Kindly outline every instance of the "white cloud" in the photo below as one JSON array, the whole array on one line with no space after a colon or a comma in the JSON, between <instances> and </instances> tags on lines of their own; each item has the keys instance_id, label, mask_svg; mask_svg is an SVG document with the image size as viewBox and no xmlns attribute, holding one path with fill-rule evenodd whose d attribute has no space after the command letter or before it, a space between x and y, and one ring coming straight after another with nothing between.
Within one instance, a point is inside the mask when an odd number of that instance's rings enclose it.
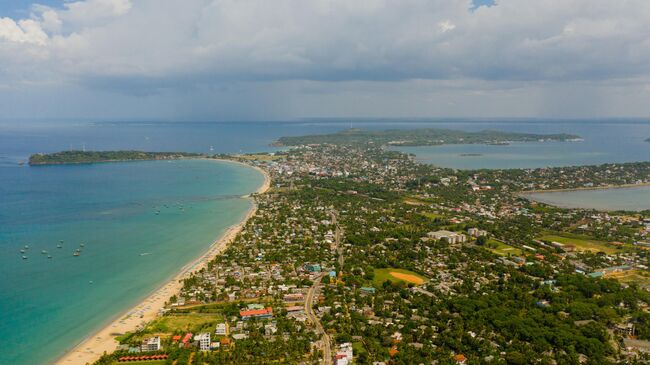
<instances>
[{"instance_id":1,"label":"white cloud","mask_svg":"<svg viewBox=\"0 0 650 365\"><path fill-rule=\"evenodd\" d=\"M650 3L646 0L611 1L607 0L552 0L531 2L527 0L501 0L495 6L472 9L471 0L183 0L79 0L66 2L61 9L35 5L28 19L0 19L0 84L23 83L56 83L81 85L93 89L116 90L124 93L149 94L166 90L221 86L239 82L292 82L299 80L353 84L357 81L413 85L412 80L468 80L465 87L472 88L486 82L498 89L506 82L518 83L522 87L538 88L541 83L593 82L606 84L618 80L646 79L650 72ZM533 99L536 92L526 94Z\"/></svg>"},{"instance_id":2,"label":"white cloud","mask_svg":"<svg viewBox=\"0 0 650 365\"><path fill-rule=\"evenodd\" d=\"M29 19L20 20L17 22L12 19L4 17L6 18L0 18L0 41L4 40L5 41L17 43L23 43L41 45L45 45L48 38L47 34L42 29L39 23L33 20Z\"/></svg>"}]
</instances>

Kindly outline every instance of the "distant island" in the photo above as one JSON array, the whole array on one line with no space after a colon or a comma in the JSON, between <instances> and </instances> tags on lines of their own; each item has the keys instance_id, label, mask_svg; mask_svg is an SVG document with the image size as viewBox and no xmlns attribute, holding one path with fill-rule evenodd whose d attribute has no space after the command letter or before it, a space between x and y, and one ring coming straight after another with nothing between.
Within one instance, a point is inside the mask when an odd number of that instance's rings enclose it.
<instances>
[{"instance_id":1,"label":"distant island","mask_svg":"<svg viewBox=\"0 0 650 365\"><path fill-rule=\"evenodd\" d=\"M34 154L29 157L29 165L77 164L109 162L149 160L171 160L185 158L194 158L204 156L198 153L176 152L155 152L133 151L78 151L72 150L46 154Z\"/></svg>"},{"instance_id":2,"label":"distant island","mask_svg":"<svg viewBox=\"0 0 650 365\"><path fill-rule=\"evenodd\" d=\"M402 146L431 146L447 144L481 144L506 145L510 142L566 141L575 141L580 140L580 136L568 134L540 134L516 133L487 130L476 132L468 132L456 130L436 128L429 128L425 129L393 130L373 130L349 129L331 134L284 137L279 138L273 145L278 146L294 146L316 144L351 145L356 144L368 144Z\"/></svg>"}]
</instances>

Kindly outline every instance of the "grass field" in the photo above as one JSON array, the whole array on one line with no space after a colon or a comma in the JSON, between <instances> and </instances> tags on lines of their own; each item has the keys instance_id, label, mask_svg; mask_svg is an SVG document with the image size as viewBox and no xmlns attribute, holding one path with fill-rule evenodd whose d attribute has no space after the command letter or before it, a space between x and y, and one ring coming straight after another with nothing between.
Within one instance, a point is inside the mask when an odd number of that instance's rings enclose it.
<instances>
[{"instance_id":1,"label":"grass field","mask_svg":"<svg viewBox=\"0 0 650 365\"><path fill-rule=\"evenodd\" d=\"M580 251L603 252L607 254L612 254L618 251L616 247L610 245L606 242L593 239L578 237L570 237L562 235L552 234L548 234L538 238L539 240L548 241L553 241L558 242L564 244L568 244L575 245L577 250Z\"/></svg>"},{"instance_id":2,"label":"grass field","mask_svg":"<svg viewBox=\"0 0 650 365\"><path fill-rule=\"evenodd\" d=\"M377 286L381 286L387 279L394 283L404 282L419 285L426 281L426 277L423 276L411 271L402 269L386 268L376 269L374 271L375 276L372 282Z\"/></svg>"},{"instance_id":3,"label":"grass field","mask_svg":"<svg viewBox=\"0 0 650 365\"><path fill-rule=\"evenodd\" d=\"M429 212L422 212L424 213L420 213L424 216L431 219L441 218L444 217L440 214L433 213Z\"/></svg>"},{"instance_id":4,"label":"grass field","mask_svg":"<svg viewBox=\"0 0 650 365\"><path fill-rule=\"evenodd\" d=\"M634 283L641 285L650 285L650 272L638 270L634 269L636 270L632 270L612 276L614 278L623 283L629 284Z\"/></svg>"},{"instance_id":5,"label":"grass field","mask_svg":"<svg viewBox=\"0 0 650 365\"><path fill-rule=\"evenodd\" d=\"M493 239L489 239L485 247L489 250L498 255L507 257L508 256L518 256L522 255L523 251L517 247L511 246L503 242Z\"/></svg>"}]
</instances>

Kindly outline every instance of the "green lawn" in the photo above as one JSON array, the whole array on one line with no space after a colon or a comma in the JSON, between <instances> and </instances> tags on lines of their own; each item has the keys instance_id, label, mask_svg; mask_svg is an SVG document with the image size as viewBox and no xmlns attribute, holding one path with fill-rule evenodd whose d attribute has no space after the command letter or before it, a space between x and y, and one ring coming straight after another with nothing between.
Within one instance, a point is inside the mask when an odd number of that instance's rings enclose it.
<instances>
[{"instance_id":1,"label":"green lawn","mask_svg":"<svg viewBox=\"0 0 650 365\"><path fill-rule=\"evenodd\" d=\"M517 247L511 246L503 242L490 238L485 246L489 250L498 255L507 257L510 256L519 256L523 254L523 251Z\"/></svg>"},{"instance_id":2,"label":"green lawn","mask_svg":"<svg viewBox=\"0 0 650 365\"><path fill-rule=\"evenodd\" d=\"M444 217L440 214L433 213L429 212L422 212L424 213L420 213L424 216L431 219L441 218Z\"/></svg>"},{"instance_id":3,"label":"green lawn","mask_svg":"<svg viewBox=\"0 0 650 365\"><path fill-rule=\"evenodd\" d=\"M606 242L593 239L578 237L570 237L563 235L552 234L548 234L537 238L540 240L552 242L553 241L558 242L564 244L570 244L575 245L578 251L584 251L599 252L601 251L607 254L612 254L618 251L616 247L610 245Z\"/></svg>"},{"instance_id":4,"label":"green lawn","mask_svg":"<svg viewBox=\"0 0 650 365\"><path fill-rule=\"evenodd\" d=\"M427 280L427 278L414 272L404 269L386 268L380 269L374 269L374 275L373 284L379 288L387 279L394 283L405 282L403 283L408 283L409 281L397 277L391 274L391 272L394 273L408 275L412 275L416 279L412 281L412 283L418 285ZM417 283L418 280L421 283Z\"/></svg>"}]
</instances>

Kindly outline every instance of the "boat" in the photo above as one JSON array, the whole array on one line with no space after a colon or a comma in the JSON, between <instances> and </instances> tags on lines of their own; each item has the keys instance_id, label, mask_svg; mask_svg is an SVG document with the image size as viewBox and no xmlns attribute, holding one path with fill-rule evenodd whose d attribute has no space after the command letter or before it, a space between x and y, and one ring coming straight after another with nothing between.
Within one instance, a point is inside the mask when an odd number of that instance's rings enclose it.
<instances>
[{"instance_id":1,"label":"boat","mask_svg":"<svg viewBox=\"0 0 650 365\"><path fill-rule=\"evenodd\" d=\"M86 245L84 243L80 243L80 247L84 247Z\"/></svg>"},{"instance_id":2,"label":"boat","mask_svg":"<svg viewBox=\"0 0 650 365\"><path fill-rule=\"evenodd\" d=\"M23 260L27 260L28 257L24 255L22 257Z\"/></svg>"},{"instance_id":3,"label":"boat","mask_svg":"<svg viewBox=\"0 0 650 365\"><path fill-rule=\"evenodd\" d=\"M29 249L29 246L27 245L24 246L25 249Z\"/></svg>"},{"instance_id":4,"label":"boat","mask_svg":"<svg viewBox=\"0 0 650 365\"><path fill-rule=\"evenodd\" d=\"M42 254L47 254L47 251L46 250L42 250L41 253Z\"/></svg>"},{"instance_id":5,"label":"boat","mask_svg":"<svg viewBox=\"0 0 650 365\"><path fill-rule=\"evenodd\" d=\"M76 251L73 253L73 256L77 257L75 256L80 256L80 252Z\"/></svg>"},{"instance_id":6,"label":"boat","mask_svg":"<svg viewBox=\"0 0 650 365\"><path fill-rule=\"evenodd\" d=\"M49 254L47 258L49 259L52 259L52 256L50 255Z\"/></svg>"},{"instance_id":7,"label":"boat","mask_svg":"<svg viewBox=\"0 0 650 365\"><path fill-rule=\"evenodd\" d=\"M21 248L20 253L25 253L25 251L26 250L22 249Z\"/></svg>"},{"instance_id":8,"label":"boat","mask_svg":"<svg viewBox=\"0 0 650 365\"><path fill-rule=\"evenodd\" d=\"M62 245L61 244L57 244L57 248L62 248Z\"/></svg>"}]
</instances>

